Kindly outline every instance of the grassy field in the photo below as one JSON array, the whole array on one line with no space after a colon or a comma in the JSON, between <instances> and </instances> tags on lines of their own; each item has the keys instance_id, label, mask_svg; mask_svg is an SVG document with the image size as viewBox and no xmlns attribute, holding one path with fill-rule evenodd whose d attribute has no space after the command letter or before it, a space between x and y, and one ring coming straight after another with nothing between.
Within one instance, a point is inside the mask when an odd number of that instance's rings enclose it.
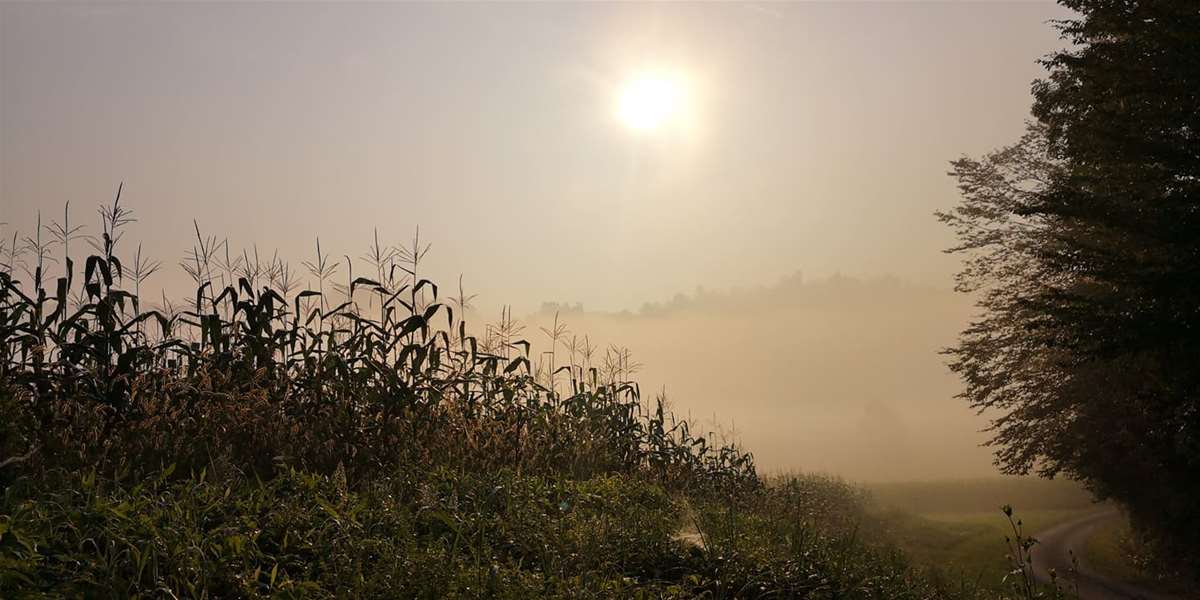
<instances>
[{"instance_id":1,"label":"grassy field","mask_svg":"<svg viewBox=\"0 0 1200 600\"><path fill-rule=\"evenodd\" d=\"M372 235L362 259L340 261L318 242L303 277L283 259L234 249L198 228L182 267L196 284L194 295L152 308L137 293L160 263L120 254L123 227L134 219L118 199L101 210L94 255L71 256L82 240L69 214L6 252L0 278L0 598L84 597L295 598L754 598L903 599L966 598L925 577L896 547L861 530L868 518L862 491L834 477L794 476L762 480L748 451L670 411L662 398L643 397L633 376L638 365L622 347L597 348L559 323L529 332L505 311L497 323L467 324L471 295L422 278L428 243L385 244ZM688 524L702 544L680 542L675 535Z\"/></svg>"},{"instance_id":2,"label":"grassy field","mask_svg":"<svg viewBox=\"0 0 1200 600\"><path fill-rule=\"evenodd\" d=\"M928 570L932 576L948 585L958 584L970 589L996 590L1001 588L1009 567L1004 557L1007 551L1005 538L1013 536L1010 526L1000 509L1001 504L1012 504L1026 534L1032 534L1097 508L1090 495L1072 482L1039 480L1031 478L993 478L989 479L893 483L868 485L872 500L871 514L883 536L898 545L915 564Z\"/></svg>"},{"instance_id":3,"label":"grassy field","mask_svg":"<svg viewBox=\"0 0 1200 600\"><path fill-rule=\"evenodd\" d=\"M886 528L886 535L901 547L914 563L929 569L939 578L945 581L961 581L966 585L991 590L1000 588L1009 569L1004 557L1007 551L1005 538L1013 536L1009 524L999 510L988 512L911 514L899 512L884 513L882 517ZM1057 510L1024 510L1019 515L1027 533L1034 533L1085 513L1087 509L1061 509Z\"/></svg>"},{"instance_id":4,"label":"grassy field","mask_svg":"<svg viewBox=\"0 0 1200 600\"><path fill-rule=\"evenodd\" d=\"M878 483L866 486L876 504L881 507L917 513L965 513L995 511L998 515L1000 504L1011 504L1015 509L1066 510L1085 508L1092 505L1092 496L1077 483L1066 480L1048 480L1032 477L993 477L989 478Z\"/></svg>"}]
</instances>

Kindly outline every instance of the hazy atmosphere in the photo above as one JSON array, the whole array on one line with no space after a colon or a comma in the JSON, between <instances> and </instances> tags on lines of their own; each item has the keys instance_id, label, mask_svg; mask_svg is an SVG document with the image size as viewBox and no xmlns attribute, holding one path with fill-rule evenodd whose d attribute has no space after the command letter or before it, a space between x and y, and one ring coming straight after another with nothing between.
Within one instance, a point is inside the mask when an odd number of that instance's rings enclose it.
<instances>
[{"instance_id":1,"label":"hazy atmosphere","mask_svg":"<svg viewBox=\"0 0 1200 600\"><path fill-rule=\"evenodd\" d=\"M629 348L641 368L637 376L646 395L664 392L674 408L693 417L708 430L732 435L754 451L759 469L822 471L865 480L903 480L990 475L992 468L989 449L978 447L988 437L980 431L987 423L955 397L959 385L937 352L952 343L958 328L970 315L970 302L942 288L917 286L894 279L855 279L840 277L813 280L796 273L775 283L727 292L697 290L644 307L634 314L574 313L567 306L557 311L572 333L589 336L594 344L614 343ZM537 343L547 339L539 327L551 328L554 306L533 318L526 334Z\"/></svg>"},{"instance_id":2,"label":"hazy atmosphere","mask_svg":"<svg viewBox=\"0 0 1200 600\"><path fill-rule=\"evenodd\" d=\"M160 260L182 256L193 219L238 247L257 243L298 261L309 256L316 235L336 254L358 255L373 226L390 239L406 239L417 225L434 246L430 265L447 280L460 274L488 305L512 304L520 315L547 301L583 302L587 309L622 310L704 286L765 285L801 269L810 277L885 275L948 289L956 260L939 254L953 239L931 214L956 202L947 161L992 149L1019 135L1029 114L1029 82L1041 72L1035 60L1063 45L1045 22L1067 12L1049 3L937 4L491 5L383 4L0 5L0 187L5 222L29 224L37 211L57 214L66 200L86 210L112 196L120 180L142 223L135 236ZM689 121L661 132L630 131L616 116L622 85L646 70L676 73L685 80Z\"/></svg>"},{"instance_id":3,"label":"hazy atmosphere","mask_svg":"<svg viewBox=\"0 0 1200 600\"><path fill-rule=\"evenodd\" d=\"M1195 0L639 2L230 1L0 1L0 598L331 598L965 600L1200 600L1200 35L1200 5Z\"/></svg>"},{"instance_id":4,"label":"hazy atmosphere","mask_svg":"<svg viewBox=\"0 0 1200 600\"><path fill-rule=\"evenodd\" d=\"M956 260L941 253L953 238L931 215L956 201L947 161L995 147L1022 131L1038 58L1063 45L1044 22L1068 13L1051 3L941 4L485 5L0 5L0 217L12 227L57 217L68 200L83 216L125 184L124 197L141 222L130 229L147 254L169 265L152 282L183 293L186 276L175 264L191 246L192 220L233 247L310 261L318 234L327 253L359 256L374 227L387 242L408 240L417 226L432 245L428 269L444 282L462 276L484 320L493 320L506 303L520 319L547 302L581 303L589 318L564 315L572 332L628 347L644 366L644 386L665 387L675 407L733 427L768 469L829 469L856 478L965 475L991 472L988 450L976 448L984 422L953 398L957 385L936 351L950 344L968 315L969 300L950 293ZM619 119L621 86L646 71L671 73L684 81L688 116L660 131L633 131ZM828 286L820 303L789 303L786 289L750 311L742 305L798 273L812 283L837 274L868 280L893 277L901 294ZM730 302L643 320L593 318L593 312L636 311L699 288L733 294ZM864 446L859 435L889 421L901 426ZM866 365L883 366L877 378L861 379L850 374ZM729 376L713 366L737 365Z\"/></svg>"}]
</instances>

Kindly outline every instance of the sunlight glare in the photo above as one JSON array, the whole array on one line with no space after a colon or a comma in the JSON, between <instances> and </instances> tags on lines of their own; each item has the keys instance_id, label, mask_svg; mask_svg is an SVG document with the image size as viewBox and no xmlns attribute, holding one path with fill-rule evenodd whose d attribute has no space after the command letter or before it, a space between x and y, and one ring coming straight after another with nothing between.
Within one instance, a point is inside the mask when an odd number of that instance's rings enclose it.
<instances>
[{"instance_id":1,"label":"sunlight glare","mask_svg":"<svg viewBox=\"0 0 1200 600\"><path fill-rule=\"evenodd\" d=\"M656 130L672 119L679 111L683 96L681 87L677 81L669 77L644 75L628 82L620 92L618 106L618 116L631 129L642 131Z\"/></svg>"}]
</instances>

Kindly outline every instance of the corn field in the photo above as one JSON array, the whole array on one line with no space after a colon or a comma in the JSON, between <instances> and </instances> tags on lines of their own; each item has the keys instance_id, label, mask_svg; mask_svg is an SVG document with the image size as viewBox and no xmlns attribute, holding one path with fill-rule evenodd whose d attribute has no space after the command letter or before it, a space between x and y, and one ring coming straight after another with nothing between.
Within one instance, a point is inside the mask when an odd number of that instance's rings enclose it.
<instances>
[{"instance_id":1,"label":"corn field","mask_svg":"<svg viewBox=\"0 0 1200 600\"><path fill-rule=\"evenodd\" d=\"M97 468L112 474L150 472L170 464L195 470L219 464L268 476L284 465L330 473L341 468L353 477L371 476L396 465L443 465L477 472L506 466L528 473L555 472L580 477L606 473L642 474L672 486L702 488L758 482L751 456L735 446L692 433L688 421L675 418L660 399L645 402L631 377L637 366L626 351L613 347L601 352L557 323L543 332L551 347L538 354L508 309L479 335L463 320L473 301L459 282L457 296L447 297L420 269L430 246L417 235L407 245L387 246L375 234L360 260L331 256L317 240L315 258L302 264L305 283L288 262L253 251L232 252L228 243L193 228L194 242L180 264L195 286L185 301L143 299L143 289L163 265L143 257L140 245L128 256L123 235L134 217L117 198L99 209L100 230L93 236L72 221L68 204L61 221L37 222L32 236L5 233L0 259L0 385L8 390L18 426L3 444L4 459L33 468ZM91 249L81 261L70 254L82 246Z\"/></svg>"}]
</instances>

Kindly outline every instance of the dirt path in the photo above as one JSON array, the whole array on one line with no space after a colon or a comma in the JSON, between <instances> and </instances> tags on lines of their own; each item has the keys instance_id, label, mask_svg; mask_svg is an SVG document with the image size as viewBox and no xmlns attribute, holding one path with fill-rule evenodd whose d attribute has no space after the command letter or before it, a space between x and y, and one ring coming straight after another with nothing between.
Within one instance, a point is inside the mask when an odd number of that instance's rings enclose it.
<instances>
[{"instance_id":1,"label":"dirt path","mask_svg":"<svg viewBox=\"0 0 1200 600\"><path fill-rule=\"evenodd\" d=\"M1083 600L1180 600L1175 596L1166 595L1114 579L1091 569L1083 562L1087 540L1110 520L1118 518L1120 514L1114 509L1095 512L1034 534L1040 543L1033 550L1034 572L1039 581L1050 582L1049 570L1053 569L1059 576L1060 580L1066 579L1064 588L1074 591L1070 576L1072 550L1079 562L1079 570L1077 578L1079 597Z\"/></svg>"}]
</instances>

